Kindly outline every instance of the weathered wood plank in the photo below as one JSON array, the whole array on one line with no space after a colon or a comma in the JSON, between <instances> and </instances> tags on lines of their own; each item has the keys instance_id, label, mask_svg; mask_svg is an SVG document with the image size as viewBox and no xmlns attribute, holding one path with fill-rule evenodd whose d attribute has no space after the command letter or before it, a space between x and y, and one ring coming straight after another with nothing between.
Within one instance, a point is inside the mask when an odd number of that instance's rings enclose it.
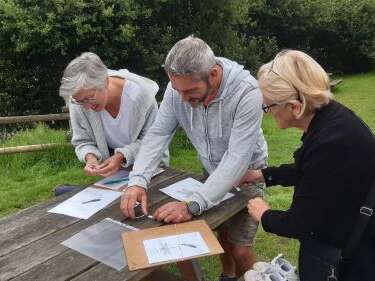
<instances>
[{"instance_id":1,"label":"weathered wood plank","mask_svg":"<svg viewBox=\"0 0 375 281\"><path fill-rule=\"evenodd\" d=\"M71 193L53 198L46 202L20 212L15 215L0 220L0 227L2 230L0 234L0 257L1 257L13 251L49 235L70 225L79 221L79 219L66 216L59 215L48 213L47 211L54 206L70 197L74 193ZM170 169L154 178L151 186L158 185L164 181L182 174L182 171L178 171ZM114 204L118 205L118 200ZM57 215L60 219L55 219Z\"/></svg>"},{"instance_id":2,"label":"weathered wood plank","mask_svg":"<svg viewBox=\"0 0 375 281\"><path fill-rule=\"evenodd\" d=\"M76 251L72 253L67 250L59 255L62 258L58 259L52 258L43 263L43 267L38 266L27 272L16 277L12 281L40 280L49 281L64 281L77 275L87 270L95 264L91 258L84 256Z\"/></svg>"},{"instance_id":3,"label":"weathered wood plank","mask_svg":"<svg viewBox=\"0 0 375 281\"><path fill-rule=\"evenodd\" d=\"M239 192L237 192L235 197L225 201L218 206L206 212L202 215L195 219L204 219L211 228L215 228L242 209L246 206L249 194L244 189ZM106 280L110 275L110 281L122 281L127 280L136 281L140 280L139 274L141 274L142 270L130 272L126 269L120 272L113 272L113 270L103 270L106 266L102 264L98 264L80 275L77 276L72 280L77 281ZM154 194L148 195L152 198L153 204L153 209L169 201L173 200L157 190L165 186L156 186L150 191ZM142 226L138 225L136 227L142 228L151 227L155 227L159 223L151 221L154 225L150 225L150 220L147 220L147 225ZM198 176L192 176L196 179L201 179L202 177ZM130 224L131 222L127 220L125 222ZM187 173L186 177L191 176ZM158 201L160 202L154 202L154 200Z\"/></svg>"},{"instance_id":4,"label":"weathered wood plank","mask_svg":"<svg viewBox=\"0 0 375 281\"><path fill-rule=\"evenodd\" d=\"M5 244L6 235L0 237L0 242L8 248L8 254L0 258L0 280L15 280L19 281L34 280L74 280L78 281L107 280L115 281L126 280L136 281L142 279L154 269L130 272L126 268L120 272L65 247L59 244L63 241L83 229L101 220L106 217L110 217L116 220L124 220L118 206L118 201L108 209L102 211L89 220L73 221L58 222L68 217L44 213L59 200L64 201L64 196L52 199L53 203L44 203L38 208L31 208L14 216L14 220L10 217L0 221L0 227L8 226L12 229L7 231L7 235L13 235L13 239L8 240ZM246 192L240 191L235 197L204 213L199 219L205 219L211 228L215 228L228 218L244 208L247 202ZM191 175L180 171L169 170L154 179L148 195L152 213L159 206L169 201L173 200L157 190ZM156 227L161 223L145 218L124 222L140 228ZM48 222L48 215L56 219L49 222L53 231L44 236L43 231L49 231L45 228L38 233L38 229L34 227L26 231L27 227L35 224L40 225ZM24 241L22 234L26 235L28 242L22 242L22 246L18 248L15 238ZM13 233L21 230L21 235ZM33 229L38 234L33 235ZM39 220L34 218L34 213ZM199 179L200 177L192 176Z\"/></svg>"},{"instance_id":5,"label":"weathered wood plank","mask_svg":"<svg viewBox=\"0 0 375 281\"><path fill-rule=\"evenodd\" d=\"M341 79L335 79L330 81L330 85L331 89L333 89L339 85L339 84L343 82L343 80Z\"/></svg>"},{"instance_id":6,"label":"weathered wood plank","mask_svg":"<svg viewBox=\"0 0 375 281\"><path fill-rule=\"evenodd\" d=\"M70 275L71 265L65 266L67 258L77 261L74 263L75 271L83 272L88 265L84 262L82 262L84 268L79 268L80 258L87 259L84 255L78 255L73 251L68 249L60 244L61 242L75 234L81 230L107 217L110 217L117 220L122 220L123 218L117 203L111 207L102 211L91 219L87 220L81 220L72 225L67 226L63 229L47 236L28 245L16 250L0 259L0 280L8 280L19 275L20 280L35 280L33 274L37 274L39 277L39 272L47 272L51 264L60 264L64 269L65 275ZM161 181L156 179L151 186L158 185L166 186L187 176L181 172L175 172ZM154 227L160 225L160 223L146 218L135 221L129 221L128 223L140 228L147 227ZM91 260L90 266L93 266L99 262ZM49 277L47 273L45 277L47 281ZM66 255L72 255L72 257L66 257ZM64 253L63 259L60 255ZM40 281L45 279L36 279ZM55 214L55 216L60 216ZM43 251L38 250L43 249Z\"/></svg>"},{"instance_id":7,"label":"weathered wood plank","mask_svg":"<svg viewBox=\"0 0 375 281\"><path fill-rule=\"evenodd\" d=\"M57 114L36 115L22 116L1 117L0 118L0 124L25 123L28 122L42 122L51 121L66 120L70 120L69 113L59 113Z\"/></svg>"},{"instance_id":8,"label":"weathered wood plank","mask_svg":"<svg viewBox=\"0 0 375 281\"><path fill-rule=\"evenodd\" d=\"M231 217L246 207L248 201L252 194L246 190L243 189L239 191L233 191L235 196L221 203L220 205L216 206L209 210L205 212L202 216L207 222L211 228L211 229L215 229Z\"/></svg>"},{"instance_id":9,"label":"weathered wood plank","mask_svg":"<svg viewBox=\"0 0 375 281\"><path fill-rule=\"evenodd\" d=\"M36 240L40 239L50 234L78 221L79 219L66 216L62 216L57 220L55 215L47 212L50 208L72 196L72 194L64 194L64 195L53 198L48 201L20 212L15 215L4 218L0 222L0 227L2 230L0 233L0 257L1 257Z\"/></svg>"},{"instance_id":10,"label":"weathered wood plank","mask_svg":"<svg viewBox=\"0 0 375 281\"><path fill-rule=\"evenodd\" d=\"M67 147L72 145L69 143L48 143L46 144L38 144L21 146L11 147L6 147L0 148L0 155L11 154L28 152L32 152L48 150L52 148L61 147Z\"/></svg>"}]
</instances>

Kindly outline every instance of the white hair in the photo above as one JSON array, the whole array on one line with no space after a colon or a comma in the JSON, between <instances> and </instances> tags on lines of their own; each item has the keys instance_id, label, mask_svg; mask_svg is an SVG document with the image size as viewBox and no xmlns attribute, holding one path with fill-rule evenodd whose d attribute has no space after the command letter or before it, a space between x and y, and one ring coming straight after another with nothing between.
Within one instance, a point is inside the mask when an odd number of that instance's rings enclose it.
<instances>
[{"instance_id":1,"label":"white hair","mask_svg":"<svg viewBox=\"0 0 375 281\"><path fill-rule=\"evenodd\" d=\"M70 62L64 71L59 91L59 95L66 101L73 95L78 92L82 90L104 90L106 87L106 80L108 76L107 68L102 61L99 56L94 53L90 52L85 52Z\"/></svg>"},{"instance_id":2,"label":"white hair","mask_svg":"<svg viewBox=\"0 0 375 281\"><path fill-rule=\"evenodd\" d=\"M178 76L187 75L195 75L201 78L206 78L210 72L212 68L216 63L216 61L214 53L207 43L201 39L190 35L176 43L169 52L165 60L164 68L168 75L174 75Z\"/></svg>"}]
</instances>

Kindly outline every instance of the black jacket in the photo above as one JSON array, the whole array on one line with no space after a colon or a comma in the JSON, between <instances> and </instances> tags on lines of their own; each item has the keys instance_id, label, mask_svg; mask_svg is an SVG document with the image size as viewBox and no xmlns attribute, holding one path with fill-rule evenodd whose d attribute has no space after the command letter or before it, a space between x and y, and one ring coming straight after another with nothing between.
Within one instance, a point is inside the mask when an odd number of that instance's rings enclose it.
<instances>
[{"instance_id":1,"label":"black jacket","mask_svg":"<svg viewBox=\"0 0 375 281\"><path fill-rule=\"evenodd\" d=\"M261 220L264 230L278 235L300 239L311 233L313 233L322 240L340 247L344 247L359 214L359 209L368 193L371 181L375 179L375 138L363 121L347 108L335 101L331 102L317 111L311 122L307 131L302 137L302 146L294 154L295 163L283 165L279 167L270 167L262 170L267 186L274 185L295 186L292 204L287 211L268 210L263 215ZM373 236L374 230L374 218L370 226Z\"/></svg>"}]
</instances>

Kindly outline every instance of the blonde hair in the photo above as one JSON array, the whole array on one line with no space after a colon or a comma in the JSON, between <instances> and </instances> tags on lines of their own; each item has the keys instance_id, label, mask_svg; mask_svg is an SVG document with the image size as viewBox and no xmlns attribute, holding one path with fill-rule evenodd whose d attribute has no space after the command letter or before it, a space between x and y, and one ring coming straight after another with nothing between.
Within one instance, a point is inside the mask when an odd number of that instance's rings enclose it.
<instances>
[{"instance_id":1,"label":"blonde hair","mask_svg":"<svg viewBox=\"0 0 375 281\"><path fill-rule=\"evenodd\" d=\"M275 56L275 59L264 65L259 69L258 74L259 87L266 98L276 104L284 104L292 100L299 100L302 104L302 110L298 118L306 114L313 112L317 109L326 104L334 97L330 90L329 77L322 67L310 56L303 52L295 50L283 50Z\"/></svg>"}]
</instances>

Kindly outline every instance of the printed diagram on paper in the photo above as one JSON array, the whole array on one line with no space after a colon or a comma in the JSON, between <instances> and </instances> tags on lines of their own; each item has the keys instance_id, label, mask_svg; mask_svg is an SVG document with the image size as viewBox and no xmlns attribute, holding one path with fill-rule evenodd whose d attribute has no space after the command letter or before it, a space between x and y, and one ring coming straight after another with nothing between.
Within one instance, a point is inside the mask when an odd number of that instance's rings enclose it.
<instances>
[{"instance_id":1,"label":"printed diagram on paper","mask_svg":"<svg viewBox=\"0 0 375 281\"><path fill-rule=\"evenodd\" d=\"M149 264L164 262L174 260L178 260L198 256L209 253L209 249L207 245L199 232L192 232L188 233L157 238L143 241L147 257L148 257Z\"/></svg>"},{"instance_id":2,"label":"printed diagram on paper","mask_svg":"<svg viewBox=\"0 0 375 281\"><path fill-rule=\"evenodd\" d=\"M191 197L193 193L199 190L199 189L203 184L200 182L192 178L187 178L183 180L182 180L164 188L160 189L160 191L166 194L171 197L180 201L187 201ZM230 198L235 195L231 193L227 193L220 202L221 202Z\"/></svg>"}]
</instances>

